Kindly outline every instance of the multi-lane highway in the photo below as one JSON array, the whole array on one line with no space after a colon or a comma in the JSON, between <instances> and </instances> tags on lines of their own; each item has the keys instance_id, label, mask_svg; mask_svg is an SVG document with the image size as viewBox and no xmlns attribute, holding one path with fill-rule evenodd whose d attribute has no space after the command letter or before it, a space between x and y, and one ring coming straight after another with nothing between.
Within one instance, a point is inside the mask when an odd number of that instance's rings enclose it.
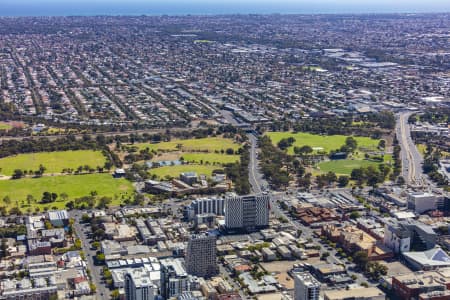
<instances>
[{"instance_id":1,"label":"multi-lane highway","mask_svg":"<svg viewBox=\"0 0 450 300\"><path fill-rule=\"evenodd\" d=\"M408 123L408 119L414 113L410 112L402 112L397 115L397 120L396 133L401 149L402 174L407 184L414 185L422 185L423 183L422 167L423 159L412 139L410 133L410 127Z\"/></svg>"},{"instance_id":2,"label":"multi-lane highway","mask_svg":"<svg viewBox=\"0 0 450 300\"><path fill-rule=\"evenodd\" d=\"M263 178L262 174L259 172L257 160L257 152L258 144L257 146L258 137L253 133L249 133L247 136L250 143L250 150L249 177L249 181L253 193L261 193L263 189L263 186L267 186L267 184ZM222 110L221 113L224 119L230 124L236 126L240 123L235 119L233 115L230 111Z\"/></svg>"},{"instance_id":3,"label":"multi-lane highway","mask_svg":"<svg viewBox=\"0 0 450 300\"><path fill-rule=\"evenodd\" d=\"M248 134L248 137L251 145L250 150L249 176L249 182L251 186L254 193L261 193L262 189L261 184L263 184L264 180L262 175L259 171L257 161L257 137L253 134Z\"/></svg>"}]
</instances>

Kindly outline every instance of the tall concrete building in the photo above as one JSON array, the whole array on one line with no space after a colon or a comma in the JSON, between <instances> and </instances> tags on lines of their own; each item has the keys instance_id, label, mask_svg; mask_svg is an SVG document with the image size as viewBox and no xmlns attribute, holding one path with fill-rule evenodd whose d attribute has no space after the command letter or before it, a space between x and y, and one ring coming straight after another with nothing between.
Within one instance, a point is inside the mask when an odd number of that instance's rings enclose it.
<instances>
[{"instance_id":1,"label":"tall concrete building","mask_svg":"<svg viewBox=\"0 0 450 300\"><path fill-rule=\"evenodd\" d=\"M193 200L190 205L185 207L184 213L184 217L188 220L193 220L196 215L207 214L224 215L224 198L219 198L213 197L211 198L201 198Z\"/></svg>"},{"instance_id":2,"label":"tall concrete building","mask_svg":"<svg viewBox=\"0 0 450 300\"><path fill-rule=\"evenodd\" d=\"M316 279L308 272L301 272L297 273L294 273L295 290L294 299L297 300L318 300L320 292L320 282Z\"/></svg>"},{"instance_id":3,"label":"tall concrete building","mask_svg":"<svg viewBox=\"0 0 450 300\"><path fill-rule=\"evenodd\" d=\"M163 299L169 299L173 297L177 297L187 291L199 290L200 286L200 282L197 276L193 276L188 274L185 269L184 260L180 258L172 259L174 258L168 258L160 261L161 265L161 275L160 294Z\"/></svg>"},{"instance_id":4,"label":"tall concrete building","mask_svg":"<svg viewBox=\"0 0 450 300\"><path fill-rule=\"evenodd\" d=\"M432 210L436 210L438 205L438 197L436 197L436 195L430 193L424 192L414 192L409 194L408 195L408 208L414 210L416 213L421 214L427 211Z\"/></svg>"},{"instance_id":5,"label":"tall concrete building","mask_svg":"<svg viewBox=\"0 0 450 300\"><path fill-rule=\"evenodd\" d=\"M417 251L424 251L432 249L435 247L437 240L437 235L429 225L424 224L412 219L402 220L404 221L398 221L395 219L386 219L384 234L384 244L396 253L408 252L412 250Z\"/></svg>"},{"instance_id":6,"label":"tall concrete building","mask_svg":"<svg viewBox=\"0 0 450 300\"><path fill-rule=\"evenodd\" d=\"M131 269L125 276L125 300L152 300L154 299L156 287L153 284L151 280L148 272L143 268L139 268L135 269Z\"/></svg>"},{"instance_id":7,"label":"tall concrete building","mask_svg":"<svg viewBox=\"0 0 450 300\"><path fill-rule=\"evenodd\" d=\"M191 236L188 242L185 259L187 272L192 275L208 278L213 276L217 274L216 251L216 237L212 235L206 234L197 234Z\"/></svg>"},{"instance_id":8,"label":"tall concrete building","mask_svg":"<svg viewBox=\"0 0 450 300\"><path fill-rule=\"evenodd\" d=\"M241 230L252 231L256 229L268 226L269 222L269 195L248 195L246 196L230 196L225 199L225 227L230 230Z\"/></svg>"}]
</instances>

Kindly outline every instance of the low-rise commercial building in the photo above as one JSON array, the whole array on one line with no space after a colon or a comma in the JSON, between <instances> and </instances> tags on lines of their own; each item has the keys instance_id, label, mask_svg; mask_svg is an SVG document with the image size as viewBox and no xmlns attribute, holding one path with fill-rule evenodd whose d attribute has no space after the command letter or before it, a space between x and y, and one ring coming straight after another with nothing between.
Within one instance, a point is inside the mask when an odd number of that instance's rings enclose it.
<instances>
[{"instance_id":1,"label":"low-rise commercial building","mask_svg":"<svg viewBox=\"0 0 450 300\"><path fill-rule=\"evenodd\" d=\"M358 288L350 289L336 290L324 291L324 300L351 300L355 299L362 300L382 300L386 299L385 293L376 287L370 287L366 288Z\"/></svg>"},{"instance_id":2,"label":"low-rise commercial building","mask_svg":"<svg viewBox=\"0 0 450 300\"><path fill-rule=\"evenodd\" d=\"M392 289L395 294L401 299L408 300L413 299L417 299L420 294L433 292L438 291L444 291L450 289L450 269L448 268L439 270L422 272L418 272L395 276L392 279Z\"/></svg>"}]
</instances>

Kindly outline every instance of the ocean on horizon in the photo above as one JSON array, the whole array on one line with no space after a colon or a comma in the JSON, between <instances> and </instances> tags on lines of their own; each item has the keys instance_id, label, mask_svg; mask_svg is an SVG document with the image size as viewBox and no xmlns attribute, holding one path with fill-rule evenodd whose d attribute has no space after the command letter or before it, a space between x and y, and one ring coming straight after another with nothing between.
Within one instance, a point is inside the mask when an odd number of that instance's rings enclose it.
<instances>
[{"instance_id":1,"label":"ocean on horizon","mask_svg":"<svg viewBox=\"0 0 450 300\"><path fill-rule=\"evenodd\" d=\"M413 6L395 5L391 6L367 5L333 4L335 5L297 3L265 3L259 4L243 2L239 3L185 3L165 3L161 2L153 3L119 3L115 2L106 4L92 2L88 3L84 2L79 4L69 3L65 3L61 0L55 3L36 3L36 0L24 1L20 2L0 0L0 16L83 16L106 15L207 15L234 14L272 14L276 13L285 14L327 14L334 13L338 14L343 13L355 14L360 13L401 13L450 12L450 0L448 5L443 4L439 5L419 5Z\"/></svg>"}]
</instances>

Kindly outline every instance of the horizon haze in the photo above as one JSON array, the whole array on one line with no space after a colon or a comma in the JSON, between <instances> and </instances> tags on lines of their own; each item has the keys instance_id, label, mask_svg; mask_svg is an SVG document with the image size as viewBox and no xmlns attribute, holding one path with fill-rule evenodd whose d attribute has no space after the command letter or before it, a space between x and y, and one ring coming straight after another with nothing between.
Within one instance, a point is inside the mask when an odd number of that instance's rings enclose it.
<instances>
[{"instance_id":1,"label":"horizon haze","mask_svg":"<svg viewBox=\"0 0 450 300\"><path fill-rule=\"evenodd\" d=\"M385 0L377 1L360 1L348 0L338 1L322 0L314 1L306 0L294 1L284 0L279 2L247 0L243 1L221 1L203 0L185 1L175 0L163 1L159 0L155 1L135 0L130 1L116 0L112 1L98 0L89 1L81 0L58 1L54 0L3 0L0 4L0 16L82 16L105 15L203 15L230 14L272 14L276 13L287 14L350 14L373 13L425 13L450 12L450 1L437 0L424 2L420 1L389 1Z\"/></svg>"}]
</instances>

